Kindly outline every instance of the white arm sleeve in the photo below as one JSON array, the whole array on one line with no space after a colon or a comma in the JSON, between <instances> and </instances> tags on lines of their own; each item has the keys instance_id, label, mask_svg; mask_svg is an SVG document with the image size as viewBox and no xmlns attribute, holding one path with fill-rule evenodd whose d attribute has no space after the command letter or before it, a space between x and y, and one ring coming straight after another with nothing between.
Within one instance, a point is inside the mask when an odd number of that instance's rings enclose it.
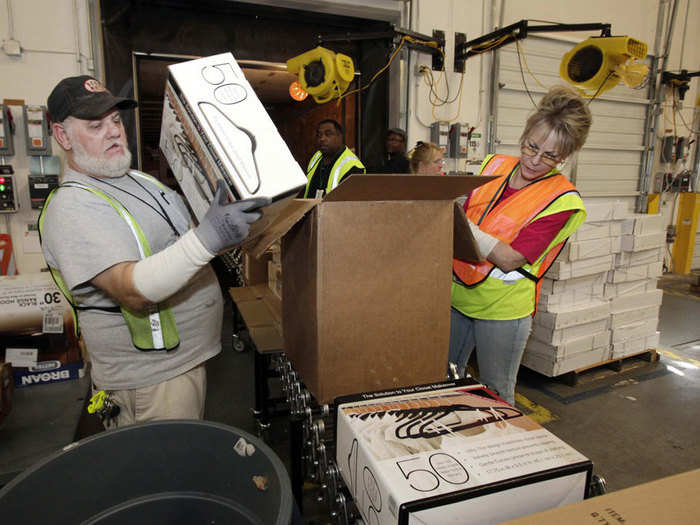
<instances>
[{"instance_id":1,"label":"white arm sleeve","mask_svg":"<svg viewBox=\"0 0 700 525\"><path fill-rule=\"evenodd\" d=\"M177 292L186 285L193 276L215 256L204 247L194 231L190 230L173 244L165 249L136 263L133 270L133 280L135 288L147 299L154 303L160 302Z\"/></svg>"},{"instance_id":2,"label":"white arm sleeve","mask_svg":"<svg viewBox=\"0 0 700 525\"><path fill-rule=\"evenodd\" d=\"M470 228L479 249L484 258L487 258L498 242L498 239L483 231L474 223L470 219L469 221Z\"/></svg>"}]
</instances>

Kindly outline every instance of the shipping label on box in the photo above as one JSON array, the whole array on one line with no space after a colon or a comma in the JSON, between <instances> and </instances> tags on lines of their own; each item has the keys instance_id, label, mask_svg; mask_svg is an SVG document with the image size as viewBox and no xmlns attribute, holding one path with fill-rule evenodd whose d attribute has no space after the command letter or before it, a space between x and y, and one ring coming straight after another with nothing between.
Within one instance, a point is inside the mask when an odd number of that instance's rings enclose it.
<instances>
[{"instance_id":1,"label":"shipping label on box","mask_svg":"<svg viewBox=\"0 0 700 525\"><path fill-rule=\"evenodd\" d=\"M229 194L236 200L259 196L272 198L273 203L263 209L263 218L251 227L251 238L258 237L307 182L306 176L296 161L231 53L225 53L169 66L169 77L166 87L160 146L197 218L201 219L210 202L218 180L224 180Z\"/></svg>"},{"instance_id":2,"label":"shipping label on box","mask_svg":"<svg viewBox=\"0 0 700 525\"><path fill-rule=\"evenodd\" d=\"M443 523L493 523L532 512L534 508L547 508L583 499L591 464L584 456L482 386L469 379L462 382L410 387L389 392L372 393L337 399L337 437L336 460L342 476L365 522L374 524Z\"/></svg>"}]
</instances>

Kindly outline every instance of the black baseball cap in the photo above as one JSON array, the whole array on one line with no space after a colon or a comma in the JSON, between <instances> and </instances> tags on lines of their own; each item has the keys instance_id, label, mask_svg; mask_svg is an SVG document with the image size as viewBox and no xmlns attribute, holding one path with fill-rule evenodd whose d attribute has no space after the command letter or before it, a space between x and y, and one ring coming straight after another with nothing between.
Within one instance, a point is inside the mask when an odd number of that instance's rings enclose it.
<instances>
[{"instance_id":1,"label":"black baseball cap","mask_svg":"<svg viewBox=\"0 0 700 525\"><path fill-rule=\"evenodd\" d=\"M98 80L90 76L83 75L62 79L54 88L48 98L47 103L48 111L53 122L61 122L70 116L82 119L91 119L99 117L114 107L121 109L134 109L138 103L132 99L113 96L111 92Z\"/></svg>"},{"instance_id":2,"label":"black baseball cap","mask_svg":"<svg viewBox=\"0 0 700 525\"><path fill-rule=\"evenodd\" d=\"M406 133L403 129L399 128L391 128L387 130L387 136L390 134L395 134L401 136L406 142Z\"/></svg>"}]
</instances>

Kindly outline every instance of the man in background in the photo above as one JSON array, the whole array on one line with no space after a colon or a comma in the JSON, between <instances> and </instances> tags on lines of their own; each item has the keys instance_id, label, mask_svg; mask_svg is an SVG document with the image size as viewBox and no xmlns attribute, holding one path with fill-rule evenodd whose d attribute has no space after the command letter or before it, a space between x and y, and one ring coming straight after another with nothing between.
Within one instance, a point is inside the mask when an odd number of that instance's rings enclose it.
<instances>
[{"instance_id":1,"label":"man in background","mask_svg":"<svg viewBox=\"0 0 700 525\"><path fill-rule=\"evenodd\" d=\"M366 173L365 167L360 160L345 144L343 127L336 121L329 118L319 123L316 136L318 150L309 161L307 169L307 184L303 196L307 198L318 198L322 197L334 189L348 176L355 173Z\"/></svg>"},{"instance_id":2,"label":"man in background","mask_svg":"<svg viewBox=\"0 0 700 525\"><path fill-rule=\"evenodd\" d=\"M387 131L385 143L385 148L386 156L383 164L379 169L378 173L411 173L409 161L406 155L406 133L403 129L397 128L392 128Z\"/></svg>"}]
</instances>

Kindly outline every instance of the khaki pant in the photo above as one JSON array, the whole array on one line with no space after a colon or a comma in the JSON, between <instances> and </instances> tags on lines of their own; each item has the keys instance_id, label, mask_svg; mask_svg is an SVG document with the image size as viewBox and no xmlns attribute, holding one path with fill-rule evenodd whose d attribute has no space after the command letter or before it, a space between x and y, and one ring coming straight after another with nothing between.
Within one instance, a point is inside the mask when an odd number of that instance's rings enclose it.
<instances>
[{"instance_id":1,"label":"khaki pant","mask_svg":"<svg viewBox=\"0 0 700 525\"><path fill-rule=\"evenodd\" d=\"M121 408L118 416L104 421L105 428L111 429L141 422L169 419L203 419L206 391L206 372L204 362L189 371L166 381L151 386L135 389L114 391L110 392L112 401Z\"/></svg>"}]
</instances>

